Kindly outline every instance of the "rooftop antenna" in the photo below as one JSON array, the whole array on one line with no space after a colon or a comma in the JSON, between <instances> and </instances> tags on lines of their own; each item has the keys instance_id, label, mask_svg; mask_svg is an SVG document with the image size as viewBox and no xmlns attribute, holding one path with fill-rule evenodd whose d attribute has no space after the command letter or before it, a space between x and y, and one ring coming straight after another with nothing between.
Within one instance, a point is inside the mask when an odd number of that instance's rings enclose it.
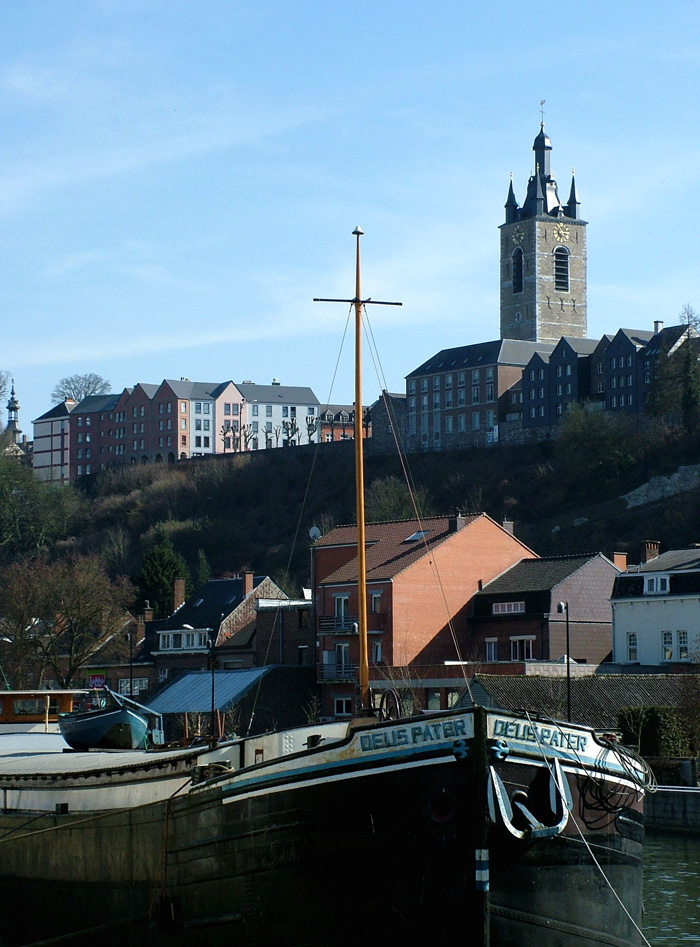
<instances>
[{"instance_id":1,"label":"rooftop antenna","mask_svg":"<svg viewBox=\"0 0 700 947\"><path fill-rule=\"evenodd\" d=\"M544 126L544 109L545 101L547 101L543 99L540 101L541 123L542 129Z\"/></svg>"}]
</instances>

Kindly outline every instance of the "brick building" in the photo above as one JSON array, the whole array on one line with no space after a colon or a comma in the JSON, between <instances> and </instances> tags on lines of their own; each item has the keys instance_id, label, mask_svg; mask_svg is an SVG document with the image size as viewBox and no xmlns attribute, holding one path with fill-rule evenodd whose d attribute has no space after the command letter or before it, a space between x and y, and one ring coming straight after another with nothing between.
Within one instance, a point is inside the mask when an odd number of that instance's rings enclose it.
<instances>
[{"instance_id":1,"label":"brick building","mask_svg":"<svg viewBox=\"0 0 700 947\"><path fill-rule=\"evenodd\" d=\"M417 520L366 524L368 643L371 688L380 691L396 684L402 690L410 680L417 685L423 705L427 704L427 691L445 685L444 662L458 657L467 644L466 629L471 599L482 583L487 582L521 559L536 555L504 528L483 513L468 516L430 517L421 522ZM329 531L315 543L312 551L320 680L324 685L324 712L331 717L350 713L354 703L359 658L356 541L356 527L344 526ZM441 674L441 683L434 679L435 673Z\"/></svg>"},{"instance_id":2,"label":"brick building","mask_svg":"<svg viewBox=\"0 0 700 947\"><path fill-rule=\"evenodd\" d=\"M469 621L470 656L472 660L486 663L560 660L566 653L566 626L568 617L571 658L577 662L596 665L612 658L612 610L610 600L614 583L621 570L601 553L541 558L527 558L513 565L477 591L472 600L472 611ZM558 608L559 602L567 606L562 612Z\"/></svg>"}]
</instances>

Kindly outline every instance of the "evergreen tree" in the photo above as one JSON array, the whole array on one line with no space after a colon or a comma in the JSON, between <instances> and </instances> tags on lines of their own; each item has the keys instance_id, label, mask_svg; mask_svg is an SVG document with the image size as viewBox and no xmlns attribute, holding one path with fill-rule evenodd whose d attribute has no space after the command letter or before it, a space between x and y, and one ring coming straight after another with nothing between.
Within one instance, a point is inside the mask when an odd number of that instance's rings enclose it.
<instances>
[{"instance_id":1,"label":"evergreen tree","mask_svg":"<svg viewBox=\"0 0 700 947\"><path fill-rule=\"evenodd\" d=\"M197 553L196 559L193 571L193 583L195 588L199 588L207 583L211 579L212 571L204 551L201 547Z\"/></svg>"},{"instance_id":2,"label":"evergreen tree","mask_svg":"<svg viewBox=\"0 0 700 947\"><path fill-rule=\"evenodd\" d=\"M145 557L140 584L143 596L151 603L156 618L168 617L172 612L174 579L185 578L186 588L191 587L191 579L185 560L175 549L171 541L162 533Z\"/></svg>"}]
</instances>

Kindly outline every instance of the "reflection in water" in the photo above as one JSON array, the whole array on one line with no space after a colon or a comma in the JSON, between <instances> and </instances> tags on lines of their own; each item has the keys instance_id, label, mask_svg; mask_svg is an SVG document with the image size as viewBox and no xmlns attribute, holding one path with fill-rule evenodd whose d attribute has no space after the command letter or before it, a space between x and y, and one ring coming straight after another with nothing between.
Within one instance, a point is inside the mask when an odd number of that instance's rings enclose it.
<instances>
[{"instance_id":1,"label":"reflection in water","mask_svg":"<svg viewBox=\"0 0 700 947\"><path fill-rule=\"evenodd\" d=\"M644 934L653 947L682 947L686 945L700 945L700 837L648 834L645 839L644 868Z\"/></svg>"}]
</instances>

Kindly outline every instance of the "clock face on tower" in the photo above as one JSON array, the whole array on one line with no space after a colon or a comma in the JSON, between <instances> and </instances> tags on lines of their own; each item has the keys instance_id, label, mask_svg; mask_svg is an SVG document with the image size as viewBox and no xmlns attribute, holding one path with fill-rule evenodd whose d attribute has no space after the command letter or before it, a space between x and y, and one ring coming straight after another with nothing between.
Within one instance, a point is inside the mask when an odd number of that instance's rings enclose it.
<instances>
[{"instance_id":1,"label":"clock face on tower","mask_svg":"<svg viewBox=\"0 0 700 947\"><path fill-rule=\"evenodd\" d=\"M512 233L512 239L513 243L518 244L522 243L524 238L525 234L523 227L517 224Z\"/></svg>"},{"instance_id":2,"label":"clock face on tower","mask_svg":"<svg viewBox=\"0 0 700 947\"><path fill-rule=\"evenodd\" d=\"M562 224L557 224L554 229L554 234L557 240L562 241L567 241L569 238L569 228Z\"/></svg>"}]
</instances>

